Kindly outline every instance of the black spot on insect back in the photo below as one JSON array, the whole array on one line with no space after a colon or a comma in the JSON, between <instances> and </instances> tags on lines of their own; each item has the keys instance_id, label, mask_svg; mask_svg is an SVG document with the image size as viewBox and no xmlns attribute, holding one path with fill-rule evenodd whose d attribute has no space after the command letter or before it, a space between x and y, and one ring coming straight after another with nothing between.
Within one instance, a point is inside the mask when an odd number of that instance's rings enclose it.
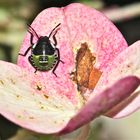
<instances>
[{"instance_id":1,"label":"black spot on insect back","mask_svg":"<svg viewBox=\"0 0 140 140\"><path fill-rule=\"evenodd\" d=\"M40 37L35 47L32 51L34 55L53 55L55 51L55 50L50 42L51 41L47 38L49 37L43 36L41 37Z\"/></svg>"}]
</instances>

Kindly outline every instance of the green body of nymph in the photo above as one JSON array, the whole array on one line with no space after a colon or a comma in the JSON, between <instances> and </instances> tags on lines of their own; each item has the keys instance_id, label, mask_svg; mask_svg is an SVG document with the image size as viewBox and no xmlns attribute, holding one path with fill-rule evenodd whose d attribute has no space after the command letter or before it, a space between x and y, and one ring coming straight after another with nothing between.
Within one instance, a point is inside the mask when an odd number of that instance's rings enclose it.
<instances>
[{"instance_id":1,"label":"green body of nymph","mask_svg":"<svg viewBox=\"0 0 140 140\"><path fill-rule=\"evenodd\" d=\"M32 54L31 58L31 62L32 64L37 70L42 71L48 71L52 69L58 60L57 61L57 56L55 55L44 55L46 56L40 55L36 55ZM45 58L44 61L40 59L44 57Z\"/></svg>"},{"instance_id":2,"label":"green body of nymph","mask_svg":"<svg viewBox=\"0 0 140 140\"><path fill-rule=\"evenodd\" d=\"M52 69L53 73L56 75L54 72L57 67L59 62L61 61L60 58L59 49L51 42L47 36L41 36L38 41L38 42L33 45L31 51L31 55L29 57L29 61L34 68L35 68L35 72L38 71L48 71Z\"/></svg>"},{"instance_id":3,"label":"green body of nymph","mask_svg":"<svg viewBox=\"0 0 140 140\"><path fill-rule=\"evenodd\" d=\"M33 28L29 25L29 29L28 31L31 35L30 41L31 45L26 51L24 54L20 54L18 55L26 56L29 51L30 50L31 50L31 54L28 58L29 61L31 65L35 68L35 72L38 71L48 71L52 69L53 74L57 77L57 74L56 76L55 71L58 66L59 62L65 63L61 60L60 59L60 53L58 48L57 47L57 41L55 36L57 32L55 30L59 25L60 27L60 22L51 32L49 35L50 36L38 36L38 35ZM37 39L38 39L36 43L33 43L33 39L34 35L35 35ZM52 39L53 37L53 44L50 40L50 38L53 33ZM54 30L56 32L53 35Z\"/></svg>"}]
</instances>

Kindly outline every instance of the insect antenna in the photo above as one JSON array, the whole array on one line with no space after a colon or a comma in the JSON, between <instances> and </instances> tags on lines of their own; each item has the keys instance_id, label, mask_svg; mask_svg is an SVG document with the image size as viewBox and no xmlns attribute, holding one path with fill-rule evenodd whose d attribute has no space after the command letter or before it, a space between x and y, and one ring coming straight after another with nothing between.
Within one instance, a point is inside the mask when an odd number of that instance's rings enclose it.
<instances>
[{"instance_id":1,"label":"insect antenna","mask_svg":"<svg viewBox=\"0 0 140 140\"><path fill-rule=\"evenodd\" d=\"M32 34L34 33L37 38L39 39L39 37L35 30L32 28L30 24L28 24L26 25L30 28L28 28L28 32Z\"/></svg>"},{"instance_id":2,"label":"insect antenna","mask_svg":"<svg viewBox=\"0 0 140 140\"><path fill-rule=\"evenodd\" d=\"M60 26L61 23L59 23L51 32L48 37L49 38L50 38L55 29L59 26Z\"/></svg>"}]
</instances>

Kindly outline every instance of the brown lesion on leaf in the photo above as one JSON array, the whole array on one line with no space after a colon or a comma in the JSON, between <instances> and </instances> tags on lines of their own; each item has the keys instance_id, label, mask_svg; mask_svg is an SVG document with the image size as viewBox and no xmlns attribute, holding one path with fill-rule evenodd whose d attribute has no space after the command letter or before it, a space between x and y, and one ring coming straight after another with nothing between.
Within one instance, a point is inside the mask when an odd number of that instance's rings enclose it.
<instances>
[{"instance_id":1,"label":"brown lesion on leaf","mask_svg":"<svg viewBox=\"0 0 140 140\"><path fill-rule=\"evenodd\" d=\"M16 95L16 98L19 99L22 97L20 95Z\"/></svg>"},{"instance_id":2,"label":"brown lesion on leaf","mask_svg":"<svg viewBox=\"0 0 140 140\"><path fill-rule=\"evenodd\" d=\"M102 73L102 72L94 67L94 65L96 61L96 57L93 55L88 47L88 44L87 43L83 43L78 51L76 57L76 68L75 72L70 73L72 74L72 80L76 82L77 84L78 89L81 93L81 94L85 92L87 89L92 90L93 90L97 83Z\"/></svg>"},{"instance_id":3,"label":"brown lesion on leaf","mask_svg":"<svg viewBox=\"0 0 140 140\"><path fill-rule=\"evenodd\" d=\"M40 109L45 109L45 107L43 106L41 106Z\"/></svg>"},{"instance_id":4,"label":"brown lesion on leaf","mask_svg":"<svg viewBox=\"0 0 140 140\"><path fill-rule=\"evenodd\" d=\"M37 84L36 87L37 90L41 91L42 90L42 86Z\"/></svg>"},{"instance_id":5,"label":"brown lesion on leaf","mask_svg":"<svg viewBox=\"0 0 140 140\"><path fill-rule=\"evenodd\" d=\"M0 80L0 84L3 85L4 85L4 84L3 80Z\"/></svg>"},{"instance_id":6,"label":"brown lesion on leaf","mask_svg":"<svg viewBox=\"0 0 140 140\"><path fill-rule=\"evenodd\" d=\"M44 95L44 96L47 100L49 97L49 96L45 94Z\"/></svg>"},{"instance_id":7,"label":"brown lesion on leaf","mask_svg":"<svg viewBox=\"0 0 140 140\"><path fill-rule=\"evenodd\" d=\"M34 119L34 117L30 116L29 119Z\"/></svg>"},{"instance_id":8,"label":"brown lesion on leaf","mask_svg":"<svg viewBox=\"0 0 140 140\"><path fill-rule=\"evenodd\" d=\"M16 84L15 80L12 79L12 78L8 79L12 82L11 83L15 85Z\"/></svg>"},{"instance_id":9,"label":"brown lesion on leaf","mask_svg":"<svg viewBox=\"0 0 140 140\"><path fill-rule=\"evenodd\" d=\"M20 115L18 115L17 118L22 118L22 116Z\"/></svg>"}]
</instances>

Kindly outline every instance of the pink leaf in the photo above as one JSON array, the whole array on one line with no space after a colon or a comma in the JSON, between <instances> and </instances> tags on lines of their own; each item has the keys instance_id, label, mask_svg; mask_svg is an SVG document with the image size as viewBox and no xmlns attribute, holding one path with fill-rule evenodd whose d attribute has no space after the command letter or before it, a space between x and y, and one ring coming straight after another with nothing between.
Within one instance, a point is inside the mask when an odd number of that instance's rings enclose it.
<instances>
[{"instance_id":1,"label":"pink leaf","mask_svg":"<svg viewBox=\"0 0 140 140\"><path fill-rule=\"evenodd\" d=\"M137 41L125 50L117 57L115 59L112 63L106 70L102 76L100 80L95 89L95 94L108 86L116 81L116 80L129 75L134 75L138 77L140 77L140 63L139 59L140 55L140 41ZM140 93L139 95L140 89L138 88L136 92L125 100L115 107L110 111L107 113L106 114L106 115L111 117L118 118L124 117L128 115L137 110L140 106Z\"/></svg>"},{"instance_id":2,"label":"pink leaf","mask_svg":"<svg viewBox=\"0 0 140 140\"><path fill-rule=\"evenodd\" d=\"M38 15L35 19L31 25L40 36L50 35L49 34L54 27L58 24L61 23L60 27L56 35L56 37L58 44L57 48L58 47L60 51L60 57L65 63L64 65L60 63L59 67L56 70L57 76L61 75L60 78L65 79L67 75L75 69L75 56L78 48L80 48L82 43L87 43L91 51L96 58L96 60L95 67L104 70L109 63L123 50L128 47L126 42L119 30L115 27L111 21L106 18L103 14L96 10L83 5L81 4L75 3L67 6L63 8L50 8L45 10ZM27 56L27 57L19 56L18 61L18 65L22 66L20 67L25 67L34 72L34 68L32 67L28 61L28 57L31 53L30 51ZM20 53L23 53L29 48L30 44L30 35L28 32L25 37L21 48ZM52 73L50 72L43 73L37 72L38 74L42 75L46 79L51 77ZM34 37L34 41L35 43L38 39ZM51 37L51 41L53 42L53 40Z\"/></svg>"},{"instance_id":3,"label":"pink leaf","mask_svg":"<svg viewBox=\"0 0 140 140\"><path fill-rule=\"evenodd\" d=\"M77 98L77 105L76 103L72 103L66 96L61 95L53 90L52 89L49 93L47 90L44 90L45 83L41 82L40 84L40 79L33 74L26 71L18 66L13 64L0 61L0 65L2 66L0 70L0 114L2 115L13 122L25 128L27 128L34 131L42 133L54 133L60 131L67 123L71 117L75 114L79 107L78 100L78 95L74 97Z\"/></svg>"},{"instance_id":4,"label":"pink leaf","mask_svg":"<svg viewBox=\"0 0 140 140\"><path fill-rule=\"evenodd\" d=\"M48 36L54 27L60 23L62 23L56 35L56 37L58 44L56 47L60 50L60 59L65 62L59 64L55 72L58 77L53 74L51 70L46 72L37 71L34 75L35 70L28 60L28 58L31 54L31 49L26 57L19 56L18 61L19 66L1 61L0 62L1 67L0 72L0 114L17 124L25 128L38 132L47 134L60 132L62 130L68 132L84 124L98 116L99 114L104 113L115 105L120 101L131 93L138 85L139 80L135 77L126 78L118 82L112 87L99 94L95 95L92 89L89 94L93 94L91 100L88 101L85 107L81 111L81 112L90 110L90 105L95 105L95 109L85 120L75 119L79 116L80 112L76 115L84 103L83 95L79 93L77 83L71 78L71 74L76 68L75 60L76 61L77 50L81 47L83 43L86 43L90 52L95 58L94 70L100 71L104 74L106 68L114 59L119 53L127 48L127 43L116 27L103 15L99 12L84 5L75 3L62 8L50 8L45 10L38 15L31 25L39 36ZM20 53L24 54L26 50L30 47L30 35L28 32L25 37L21 48ZM125 86L131 84L128 90L124 91ZM37 38L33 37L33 42L37 43ZM113 97L112 91L116 93ZM111 99L109 103L105 101ZM67 123L69 125L64 129ZM74 126L74 122L78 121ZM102 104L103 100L106 103ZM101 104L102 105L101 107L97 106ZM52 38L49 39L53 42Z\"/></svg>"},{"instance_id":5,"label":"pink leaf","mask_svg":"<svg viewBox=\"0 0 140 140\"><path fill-rule=\"evenodd\" d=\"M140 79L136 78L138 77L129 76L131 77L126 77L118 81L112 86L106 89L102 92L98 94L91 98L89 102L71 119L67 125L60 133L60 134L64 134L72 131L80 127L85 124L94 119L100 115L111 109L112 107L116 105L121 101L125 99L131 95L140 84Z\"/></svg>"}]
</instances>

